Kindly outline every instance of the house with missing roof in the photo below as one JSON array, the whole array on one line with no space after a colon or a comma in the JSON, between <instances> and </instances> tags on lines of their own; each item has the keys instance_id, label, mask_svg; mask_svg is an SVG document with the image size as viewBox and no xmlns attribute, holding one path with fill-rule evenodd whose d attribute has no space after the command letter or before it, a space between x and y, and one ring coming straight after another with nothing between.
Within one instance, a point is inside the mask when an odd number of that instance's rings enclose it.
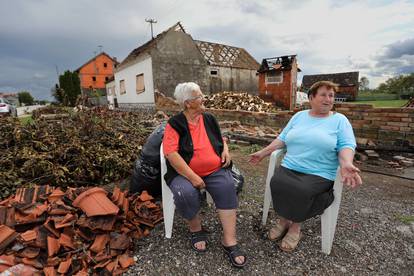
<instances>
[{"instance_id":1,"label":"house with missing roof","mask_svg":"<svg viewBox=\"0 0 414 276\"><path fill-rule=\"evenodd\" d=\"M101 52L86 62L81 66L75 70L78 74L80 81L81 90L84 95L93 96L98 92L102 95L105 95L106 90L105 87L105 83L113 76L113 72L115 67L117 63L116 58L109 56L106 52Z\"/></svg>"},{"instance_id":2,"label":"house with missing roof","mask_svg":"<svg viewBox=\"0 0 414 276\"><path fill-rule=\"evenodd\" d=\"M181 24L177 23L151 40L132 51L116 68L114 74L114 82L115 86L114 101L120 107L133 108L137 106L154 106L154 93L157 91L171 97L177 84L183 82L193 81L199 84L203 92L207 94L223 91L243 91L256 94L258 90L258 82L257 71L259 64L247 51L241 48L220 44L195 40L186 32Z\"/></svg>"},{"instance_id":3,"label":"house with missing roof","mask_svg":"<svg viewBox=\"0 0 414 276\"><path fill-rule=\"evenodd\" d=\"M297 82L297 74L302 71L298 67L296 55L287 55L276 57L263 59L262 63L258 71L259 75L259 96L266 101L273 102L278 106L288 110L293 110L296 104Z\"/></svg>"},{"instance_id":4,"label":"house with missing roof","mask_svg":"<svg viewBox=\"0 0 414 276\"><path fill-rule=\"evenodd\" d=\"M343 100L352 101L356 100L358 95L359 85L359 72L357 71L355 72L349 72L326 74L308 75L304 75L302 81L302 89L305 91L309 90L309 89L315 82L324 80L327 81L331 81L338 84L338 91L334 98Z\"/></svg>"}]
</instances>

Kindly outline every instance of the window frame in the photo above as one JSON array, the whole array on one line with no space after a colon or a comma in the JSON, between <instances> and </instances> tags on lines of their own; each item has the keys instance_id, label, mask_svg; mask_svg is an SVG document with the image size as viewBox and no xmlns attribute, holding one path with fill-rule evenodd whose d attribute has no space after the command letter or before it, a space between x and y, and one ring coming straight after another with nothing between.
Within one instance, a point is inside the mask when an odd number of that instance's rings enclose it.
<instances>
[{"instance_id":1,"label":"window frame","mask_svg":"<svg viewBox=\"0 0 414 276\"><path fill-rule=\"evenodd\" d=\"M145 92L145 80L144 73L141 73L136 75L135 83L136 87L136 92L137 94L141 94L141 93ZM138 78L141 77L142 77L142 85L143 85L142 89L138 89Z\"/></svg>"},{"instance_id":2,"label":"window frame","mask_svg":"<svg viewBox=\"0 0 414 276\"><path fill-rule=\"evenodd\" d=\"M265 73L265 80L266 84L278 84L283 83L283 71L282 71L269 71ZM271 72L275 72L275 74L280 74L280 78L279 76L269 76L269 73ZM276 80L277 77L280 80Z\"/></svg>"},{"instance_id":3,"label":"window frame","mask_svg":"<svg viewBox=\"0 0 414 276\"><path fill-rule=\"evenodd\" d=\"M126 94L125 79L123 79L119 81L119 87L120 95L122 95Z\"/></svg>"}]
</instances>

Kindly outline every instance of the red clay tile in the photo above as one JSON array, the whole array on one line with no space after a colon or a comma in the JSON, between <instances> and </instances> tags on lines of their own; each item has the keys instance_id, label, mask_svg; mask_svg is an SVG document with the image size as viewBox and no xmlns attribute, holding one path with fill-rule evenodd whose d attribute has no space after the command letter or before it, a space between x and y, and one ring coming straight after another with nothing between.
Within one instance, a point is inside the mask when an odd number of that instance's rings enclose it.
<instances>
[{"instance_id":1,"label":"red clay tile","mask_svg":"<svg viewBox=\"0 0 414 276\"><path fill-rule=\"evenodd\" d=\"M108 234L103 234L101 235L97 235L94 241L94 242L89 249L91 251L97 253L101 252L104 249L110 238Z\"/></svg>"},{"instance_id":2,"label":"red clay tile","mask_svg":"<svg viewBox=\"0 0 414 276\"><path fill-rule=\"evenodd\" d=\"M76 216L73 214L66 214L66 216L59 222L57 224L55 220L55 228L58 229L66 227L71 226L73 225L75 220L76 220Z\"/></svg>"},{"instance_id":3,"label":"red clay tile","mask_svg":"<svg viewBox=\"0 0 414 276\"><path fill-rule=\"evenodd\" d=\"M17 254L17 256L24 258L35 258L39 255L40 251L40 248L28 247L27 247L22 250L22 251Z\"/></svg>"},{"instance_id":4,"label":"red clay tile","mask_svg":"<svg viewBox=\"0 0 414 276\"><path fill-rule=\"evenodd\" d=\"M94 268L94 269L99 268L105 267L105 266L111 262L110 258L109 260L102 261L95 265Z\"/></svg>"},{"instance_id":5,"label":"red clay tile","mask_svg":"<svg viewBox=\"0 0 414 276\"><path fill-rule=\"evenodd\" d=\"M31 230L29 230L25 232L21 234L20 233L20 237L24 242L28 242L36 239L38 234L37 231Z\"/></svg>"},{"instance_id":6,"label":"red clay tile","mask_svg":"<svg viewBox=\"0 0 414 276\"><path fill-rule=\"evenodd\" d=\"M139 197L139 200L143 201L143 202L155 199L150 195L149 195L147 191L144 190L144 192L143 190Z\"/></svg>"},{"instance_id":7,"label":"red clay tile","mask_svg":"<svg viewBox=\"0 0 414 276\"><path fill-rule=\"evenodd\" d=\"M9 227L5 225L0 225L0 254L2 253L5 248L15 240L18 235L14 230Z\"/></svg>"},{"instance_id":8,"label":"red clay tile","mask_svg":"<svg viewBox=\"0 0 414 276\"><path fill-rule=\"evenodd\" d=\"M48 256L50 257L54 255L59 251L60 247L60 245L59 240L54 238L50 236L47 236L47 242Z\"/></svg>"},{"instance_id":9,"label":"red clay tile","mask_svg":"<svg viewBox=\"0 0 414 276\"><path fill-rule=\"evenodd\" d=\"M48 197L48 201L51 203L56 201L62 199L65 194L60 188L58 188L54 190Z\"/></svg>"},{"instance_id":10,"label":"red clay tile","mask_svg":"<svg viewBox=\"0 0 414 276\"><path fill-rule=\"evenodd\" d=\"M118 202L119 197L121 192L120 188L117 186L115 186L113 191L112 194L111 200L114 202Z\"/></svg>"},{"instance_id":11,"label":"red clay tile","mask_svg":"<svg viewBox=\"0 0 414 276\"><path fill-rule=\"evenodd\" d=\"M61 262L58 268L57 272L64 274L68 271L71 265L72 261L70 255L65 261Z\"/></svg>"},{"instance_id":12,"label":"red clay tile","mask_svg":"<svg viewBox=\"0 0 414 276\"><path fill-rule=\"evenodd\" d=\"M118 260L116 259L117 260L108 263L105 267L109 272L113 272L116 268L118 265Z\"/></svg>"},{"instance_id":13,"label":"red clay tile","mask_svg":"<svg viewBox=\"0 0 414 276\"><path fill-rule=\"evenodd\" d=\"M43 271L45 275L46 276L57 276L57 273L54 267L52 266L47 266L49 267L45 267L43 270Z\"/></svg>"},{"instance_id":14,"label":"red clay tile","mask_svg":"<svg viewBox=\"0 0 414 276\"><path fill-rule=\"evenodd\" d=\"M80 271L79 271L75 274L72 276L88 276L89 274L88 275L88 270L85 268L83 269Z\"/></svg>"},{"instance_id":15,"label":"red clay tile","mask_svg":"<svg viewBox=\"0 0 414 276\"><path fill-rule=\"evenodd\" d=\"M118 214L119 208L110 201L106 195L108 193L104 189L96 187L88 190L79 195L73 202L73 206L81 208L85 212L88 217L102 215L113 215Z\"/></svg>"},{"instance_id":16,"label":"red clay tile","mask_svg":"<svg viewBox=\"0 0 414 276\"><path fill-rule=\"evenodd\" d=\"M54 227L54 223L49 217L46 222L42 225L53 235L54 235L55 238L59 238L60 236L60 232Z\"/></svg>"},{"instance_id":17,"label":"red clay tile","mask_svg":"<svg viewBox=\"0 0 414 276\"><path fill-rule=\"evenodd\" d=\"M127 255L129 254L124 254L119 257L119 263L122 268L126 268L134 264L135 262L133 258L129 256Z\"/></svg>"},{"instance_id":18,"label":"red clay tile","mask_svg":"<svg viewBox=\"0 0 414 276\"><path fill-rule=\"evenodd\" d=\"M11 255L1 255L0 258L0 273L12 266L14 266L16 264L16 260L15 256Z\"/></svg>"},{"instance_id":19,"label":"red clay tile","mask_svg":"<svg viewBox=\"0 0 414 276\"><path fill-rule=\"evenodd\" d=\"M21 262L24 264L34 267L38 269L43 269L43 264L38 260L34 258L33 259L29 258L23 258L22 257Z\"/></svg>"},{"instance_id":20,"label":"red clay tile","mask_svg":"<svg viewBox=\"0 0 414 276\"><path fill-rule=\"evenodd\" d=\"M65 233L62 233L58 241L61 246L64 246L68 248L74 249L76 248L74 244L73 243L71 236Z\"/></svg>"}]
</instances>

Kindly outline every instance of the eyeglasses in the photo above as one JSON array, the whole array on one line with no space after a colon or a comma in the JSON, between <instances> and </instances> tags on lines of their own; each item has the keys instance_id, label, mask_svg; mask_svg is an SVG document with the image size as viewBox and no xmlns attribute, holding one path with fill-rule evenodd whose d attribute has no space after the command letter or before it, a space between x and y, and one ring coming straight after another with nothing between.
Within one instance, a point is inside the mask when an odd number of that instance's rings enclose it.
<instances>
[{"instance_id":1,"label":"eyeglasses","mask_svg":"<svg viewBox=\"0 0 414 276\"><path fill-rule=\"evenodd\" d=\"M187 99L187 101L190 101L200 99L202 100L206 97L204 95L200 95L198 96L197 96Z\"/></svg>"}]
</instances>

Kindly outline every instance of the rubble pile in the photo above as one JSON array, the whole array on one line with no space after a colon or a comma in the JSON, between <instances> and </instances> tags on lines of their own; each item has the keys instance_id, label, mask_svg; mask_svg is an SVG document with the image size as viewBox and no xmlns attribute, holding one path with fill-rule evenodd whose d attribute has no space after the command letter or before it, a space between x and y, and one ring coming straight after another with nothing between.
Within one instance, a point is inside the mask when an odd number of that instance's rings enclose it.
<instances>
[{"instance_id":1,"label":"rubble pile","mask_svg":"<svg viewBox=\"0 0 414 276\"><path fill-rule=\"evenodd\" d=\"M405 107L410 107L414 108L414 97L411 97L408 101L404 106Z\"/></svg>"},{"instance_id":2,"label":"rubble pile","mask_svg":"<svg viewBox=\"0 0 414 276\"><path fill-rule=\"evenodd\" d=\"M229 92L221 92L223 93L214 94L207 96L204 105L208 108L220 109L237 110L241 110L255 112L276 112L280 110L276 107L270 103L267 103L263 100L257 96L251 95L247 93L239 92L241 93Z\"/></svg>"},{"instance_id":3,"label":"rubble pile","mask_svg":"<svg viewBox=\"0 0 414 276\"><path fill-rule=\"evenodd\" d=\"M248 137L254 137L274 139L278 136L281 130L277 128L273 128L266 126L255 126L243 125L238 121L218 121L223 135L229 136L238 135L242 135Z\"/></svg>"},{"instance_id":4,"label":"rubble pile","mask_svg":"<svg viewBox=\"0 0 414 276\"><path fill-rule=\"evenodd\" d=\"M19 188L14 195L0 203L0 272L8 271L20 276L24 270L29 275L37 275L42 272L47 276L60 274L81 276L86 275L118 275L124 272L136 261L130 254L134 241L148 235L150 230L156 224L162 220L162 212L160 206L152 202L153 198L144 191L139 195L128 196L128 192L123 192L117 187L109 194L101 188L68 188L64 193L62 189L46 185L29 188Z\"/></svg>"},{"instance_id":5,"label":"rubble pile","mask_svg":"<svg viewBox=\"0 0 414 276\"><path fill-rule=\"evenodd\" d=\"M147 117L137 113L113 112L106 109L91 109L83 111L68 113L66 117L44 117L44 113L40 110L35 120L27 125L20 124L19 120L14 118L0 118L0 199L13 194L16 188L22 185L39 184L49 184L60 187L98 185L106 184L129 176L133 167L133 163L139 153L141 146L151 131L148 127L157 124L150 113Z\"/></svg>"}]
</instances>

